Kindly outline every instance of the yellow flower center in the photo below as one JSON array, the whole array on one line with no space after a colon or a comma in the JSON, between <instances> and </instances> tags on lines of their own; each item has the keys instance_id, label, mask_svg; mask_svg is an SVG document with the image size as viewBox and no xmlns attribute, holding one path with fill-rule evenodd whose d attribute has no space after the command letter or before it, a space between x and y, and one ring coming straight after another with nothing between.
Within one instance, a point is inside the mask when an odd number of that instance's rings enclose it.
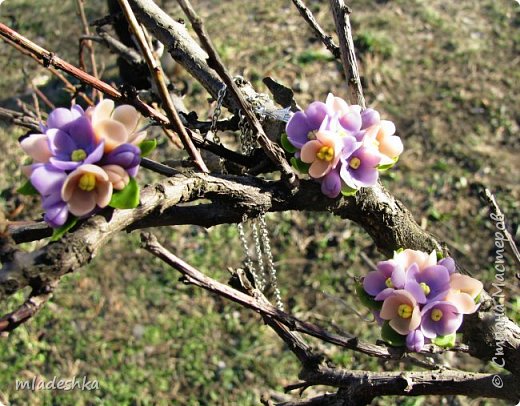
<instances>
[{"instance_id":1,"label":"yellow flower center","mask_svg":"<svg viewBox=\"0 0 520 406\"><path fill-rule=\"evenodd\" d=\"M433 309L431 313L431 319L434 321L439 321L443 316L443 312L439 309L435 308L437 309Z\"/></svg>"},{"instance_id":2,"label":"yellow flower center","mask_svg":"<svg viewBox=\"0 0 520 406\"><path fill-rule=\"evenodd\" d=\"M85 191L91 191L95 188L96 184L96 178L94 174L90 173L84 173L79 180L79 185L78 183L79 188Z\"/></svg>"},{"instance_id":3,"label":"yellow flower center","mask_svg":"<svg viewBox=\"0 0 520 406\"><path fill-rule=\"evenodd\" d=\"M402 318L406 319L411 317L413 312L413 309L411 305L405 304L401 304L398 308L398 315Z\"/></svg>"},{"instance_id":4,"label":"yellow flower center","mask_svg":"<svg viewBox=\"0 0 520 406\"><path fill-rule=\"evenodd\" d=\"M334 156L334 151L333 147L327 146L322 146L316 155L318 159L323 160L329 162L333 160Z\"/></svg>"},{"instance_id":5,"label":"yellow flower center","mask_svg":"<svg viewBox=\"0 0 520 406\"><path fill-rule=\"evenodd\" d=\"M393 288L394 286L390 277L386 279L385 284L388 288Z\"/></svg>"},{"instance_id":6,"label":"yellow flower center","mask_svg":"<svg viewBox=\"0 0 520 406\"><path fill-rule=\"evenodd\" d=\"M81 149L77 149L73 151L71 155L71 160L76 162L83 161L87 156L87 154L85 150Z\"/></svg>"},{"instance_id":7,"label":"yellow flower center","mask_svg":"<svg viewBox=\"0 0 520 406\"><path fill-rule=\"evenodd\" d=\"M426 296L429 295L429 294L431 291L430 287L425 283L423 282L421 283L420 284L420 285L422 289Z\"/></svg>"},{"instance_id":8,"label":"yellow flower center","mask_svg":"<svg viewBox=\"0 0 520 406\"><path fill-rule=\"evenodd\" d=\"M355 157L354 157L350 160L349 165L350 167L354 169L358 169L361 164L361 160L359 158Z\"/></svg>"}]
</instances>

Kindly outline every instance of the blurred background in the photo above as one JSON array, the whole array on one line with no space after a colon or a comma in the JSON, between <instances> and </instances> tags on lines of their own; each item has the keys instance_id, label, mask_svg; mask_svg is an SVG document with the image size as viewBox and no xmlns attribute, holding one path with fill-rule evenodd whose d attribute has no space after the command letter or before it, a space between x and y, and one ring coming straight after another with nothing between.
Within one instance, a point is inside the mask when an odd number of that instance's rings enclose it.
<instances>
[{"instance_id":1,"label":"blurred background","mask_svg":"<svg viewBox=\"0 0 520 406\"><path fill-rule=\"evenodd\" d=\"M420 225L448 244L452 254L464 270L483 281L489 291L495 277L494 222L490 220L488 206L478 197L484 186L491 189L519 241L519 176L520 6L512 0L450 1L444 0L351 0L352 26L367 104L380 111L383 118L394 121L406 148L397 166L382 176L382 183L411 210ZM139 233L120 235L103 248L90 265L64 278L47 306L32 320L0 340L0 399L3 403L41 405L258 405L262 394L283 393L283 386L297 381L299 363L256 314L178 281L179 275L139 248ZM284 213L267 215L283 302L291 313L336 331L346 331L374 343L379 337L379 329L354 295L354 278L370 272L369 261L383 260L368 236L355 224L324 213ZM266 75L294 89L297 102L303 107L313 100L324 100L328 92L347 98L341 67L314 36L290 1L192 0L231 74L244 76L260 92L269 93L261 81ZM75 1L37 0L8 0L0 8L0 21L76 65L81 26ZM236 225L222 225L207 230L193 225L158 229L159 240L183 259L223 283L229 279L228 267L241 267L243 257ZM45 69L2 42L0 46L0 106L20 110L18 99L32 107L35 86L57 106L70 106L70 96ZM40 220L39 199L15 194L24 179L20 169L25 157L16 140L26 131L0 122L0 162L0 209L5 217L14 221ZM341 367L379 371L416 369L407 363L382 361L309 340ZM55 375L62 379L85 376L99 381L99 389L92 392L15 391L15 379L51 380ZM182 69L172 69L172 82L185 89L184 104L205 120L212 113L208 93ZM488 402L461 397L377 398L374 405L480 405ZM520 295L513 258L508 253L505 290L507 315L520 324ZM478 372L499 370L468 356L448 354L435 358L436 363ZM115 56L96 43L97 67L105 81L119 83ZM305 1L327 33L334 32L334 24L326 1ZM160 136L154 160L174 159L185 156ZM107 14L106 2L85 1L86 16L91 21ZM175 1L156 1L176 19L185 18ZM22 302L26 291L15 294L2 308L3 315ZM142 169L138 178L142 186L158 177ZM28 251L43 245L44 241L22 244ZM305 397L327 389L319 387L306 390ZM222 138L233 148L236 133ZM42 117L51 110L40 100Z\"/></svg>"}]
</instances>

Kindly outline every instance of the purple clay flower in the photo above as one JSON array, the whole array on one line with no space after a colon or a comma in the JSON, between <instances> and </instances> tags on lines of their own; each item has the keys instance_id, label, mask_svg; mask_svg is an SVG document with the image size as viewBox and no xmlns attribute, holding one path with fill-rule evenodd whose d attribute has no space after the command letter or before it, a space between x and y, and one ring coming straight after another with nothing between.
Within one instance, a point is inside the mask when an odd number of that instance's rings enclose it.
<instances>
[{"instance_id":1,"label":"purple clay flower","mask_svg":"<svg viewBox=\"0 0 520 406\"><path fill-rule=\"evenodd\" d=\"M369 187L375 185L379 175L377 167L381 160L381 156L377 150L363 146L361 146L349 156L343 154L340 160L341 164L340 175L344 183L349 187L353 189L358 189L362 187Z\"/></svg>"},{"instance_id":2,"label":"purple clay flower","mask_svg":"<svg viewBox=\"0 0 520 406\"><path fill-rule=\"evenodd\" d=\"M408 334L406 338L406 344L407 348L411 351L418 352L420 352L424 346L425 342L425 338L424 335L420 329L420 328L417 329L408 333Z\"/></svg>"},{"instance_id":3,"label":"purple clay flower","mask_svg":"<svg viewBox=\"0 0 520 406\"><path fill-rule=\"evenodd\" d=\"M444 336L456 332L462 323L463 316L455 305L447 301L437 301L426 304L421 311L421 330L425 337L432 339L438 336Z\"/></svg>"},{"instance_id":4,"label":"purple clay flower","mask_svg":"<svg viewBox=\"0 0 520 406\"><path fill-rule=\"evenodd\" d=\"M375 271L369 272L363 281L364 290L370 295L375 297L374 300L384 300L393 293L395 289L403 289L406 281L406 276L404 268L391 259L386 261L382 261L377 264L377 270Z\"/></svg>"},{"instance_id":5,"label":"purple clay flower","mask_svg":"<svg viewBox=\"0 0 520 406\"><path fill-rule=\"evenodd\" d=\"M67 221L69 213L67 203L62 200L61 190L44 197L43 196L42 202L42 206L45 211L44 221L52 227L55 228L62 226Z\"/></svg>"},{"instance_id":6,"label":"purple clay flower","mask_svg":"<svg viewBox=\"0 0 520 406\"><path fill-rule=\"evenodd\" d=\"M340 194L341 188L341 179L339 175L339 172L336 167L321 179L321 189L322 193L328 197L332 198L336 198Z\"/></svg>"},{"instance_id":7,"label":"purple clay flower","mask_svg":"<svg viewBox=\"0 0 520 406\"><path fill-rule=\"evenodd\" d=\"M37 191L44 197L59 192L67 175L64 171L55 167L50 163L45 164L33 164L32 172L30 178L32 184Z\"/></svg>"},{"instance_id":8,"label":"purple clay flower","mask_svg":"<svg viewBox=\"0 0 520 406\"><path fill-rule=\"evenodd\" d=\"M58 129L62 128L68 124L81 117L84 116L85 113L83 109L80 105L75 105L70 108L72 109L62 108L57 108L52 111L48 116L46 125L42 125L42 132L45 132L49 129Z\"/></svg>"},{"instance_id":9,"label":"purple clay flower","mask_svg":"<svg viewBox=\"0 0 520 406\"><path fill-rule=\"evenodd\" d=\"M407 270L406 277L406 281L404 289L410 292L414 296L418 303L423 304L436 299L440 296L447 294L450 288L450 276L448 270L443 266L437 265L429 266L421 271L417 263L413 263Z\"/></svg>"},{"instance_id":10,"label":"purple clay flower","mask_svg":"<svg viewBox=\"0 0 520 406\"><path fill-rule=\"evenodd\" d=\"M363 130L380 123L380 113L375 110L371 108L368 108L361 112L361 118L362 122L361 129Z\"/></svg>"},{"instance_id":11,"label":"purple clay flower","mask_svg":"<svg viewBox=\"0 0 520 406\"><path fill-rule=\"evenodd\" d=\"M138 147L132 144L122 144L117 147L103 157L100 163L102 165L117 165L125 169L130 177L136 177L139 167L141 158L140 155L141 151Z\"/></svg>"},{"instance_id":12,"label":"purple clay flower","mask_svg":"<svg viewBox=\"0 0 520 406\"><path fill-rule=\"evenodd\" d=\"M286 127L287 138L296 148L301 149L310 139L309 134L319 129L328 114L328 108L324 103L317 101L310 104L304 112L296 112L289 120Z\"/></svg>"},{"instance_id":13,"label":"purple clay flower","mask_svg":"<svg viewBox=\"0 0 520 406\"><path fill-rule=\"evenodd\" d=\"M343 129L350 133L356 133L360 131L362 125L361 108L359 105L348 105L348 103L339 97L335 97L332 93L329 93L326 100L326 105L330 114L337 116L339 123Z\"/></svg>"},{"instance_id":14,"label":"purple clay flower","mask_svg":"<svg viewBox=\"0 0 520 406\"><path fill-rule=\"evenodd\" d=\"M456 272L455 262L452 257L448 257L441 259L438 263L438 265L444 266L447 270L450 275Z\"/></svg>"},{"instance_id":15,"label":"purple clay flower","mask_svg":"<svg viewBox=\"0 0 520 406\"><path fill-rule=\"evenodd\" d=\"M70 171L75 169L83 164L93 164L100 160L103 154L104 147L102 142L98 145L95 139L93 129L90 120L85 116L81 116L69 122L59 128L49 128L46 132L49 138L50 149L53 154L49 161L56 167L60 169Z\"/></svg>"},{"instance_id":16,"label":"purple clay flower","mask_svg":"<svg viewBox=\"0 0 520 406\"><path fill-rule=\"evenodd\" d=\"M65 172L56 168L51 163L45 164L33 164L30 179L32 184L42 196L42 206L45 211L44 219L51 227L55 228L61 226L67 221L68 215L67 205L61 197L61 190L67 176Z\"/></svg>"}]
</instances>

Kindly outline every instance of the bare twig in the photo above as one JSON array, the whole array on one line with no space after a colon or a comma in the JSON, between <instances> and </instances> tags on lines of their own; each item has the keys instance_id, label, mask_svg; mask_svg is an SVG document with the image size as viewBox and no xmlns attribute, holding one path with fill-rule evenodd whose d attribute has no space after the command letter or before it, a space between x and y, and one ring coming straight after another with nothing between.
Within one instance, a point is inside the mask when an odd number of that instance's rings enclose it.
<instances>
[{"instance_id":1,"label":"bare twig","mask_svg":"<svg viewBox=\"0 0 520 406\"><path fill-rule=\"evenodd\" d=\"M37 120L23 113L1 107L0 108L0 120L29 129L33 131L40 132L41 130Z\"/></svg>"},{"instance_id":2,"label":"bare twig","mask_svg":"<svg viewBox=\"0 0 520 406\"><path fill-rule=\"evenodd\" d=\"M286 325L277 320L266 315L262 315L265 323L271 327L276 333L287 345L297 358L305 369L315 370L325 358L324 354L314 352L311 348L303 339L300 335L295 332L290 330ZM239 268L236 272L241 285L247 292L251 296L260 302L273 307L272 305L262 292L253 286L247 278L244 271Z\"/></svg>"},{"instance_id":3,"label":"bare twig","mask_svg":"<svg viewBox=\"0 0 520 406\"><path fill-rule=\"evenodd\" d=\"M163 247L151 233L142 233L141 236L143 247L150 252L183 274L186 283L195 285L229 299L259 313L263 316L271 318L281 323L290 329L296 331L319 338L324 341L334 344L376 357L385 358L392 358L392 354L384 347L362 342L356 337L346 337L330 333L315 324L301 320L276 308L270 304L256 299L248 295L221 283L205 275L176 256Z\"/></svg>"},{"instance_id":4,"label":"bare twig","mask_svg":"<svg viewBox=\"0 0 520 406\"><path fill-rule=\"evenodd\" d=\"M38 88L34 83L31 83L32 87L36 95L42 99L42 100L49 108L54 109L55 107L55 106Z\"/></svg>"},{"instance_id":5,"label":"bare twig","mask_svg":"<svg viewBox=\"0 0 520 406\"><path fill-rule=\"evenodd\" d=\"M128 62L133 65L143 64L146 63L140 54L133 48L127 46L123 43L106 32L102 27L98 27L96 31L98 36L89 36L88 39L104 44L107 48L118 55L122 57Z\"/></svg>"},{"instance_id":6,"label":"bare twig","mask_svg":"<svg viewBox=\"0 0 520 406\"><path fill-rule=\"evenodd\" d=\"M86 71L83 61L83 44L85 45L89 52L92 74L95 78L99 78L96 62L94 48L91 40L84 40L80 39L79 56L80 68ZM84 4L85 0L76 0L77 5L83 31L83 35L90 36L90 31L84 8ZM101 93L97 94L97 90L93 89L92 98L96 100L96 96L102 97Z\"/></svg>"},{"instance_id":7,"label":"bare twig","mask_svg":"<svg viewBox=\"0 0 520 406\"><path fill-rule=\"evenodd\" d=\"M238 88L235 82L223 64L210 39L205 30L202 20L196 13L188 0L178 0L178 2L189 19L203 46L209 56L208 63L219 75L236 101L251 127L257 136L260 144L268 156L282 172L282 176L290 187L297 187L297 178L288 162L285 158L283 150L269 139L265 133L258 119L250 106L246 101L242 93Z\"/></svg>"},{"instance_id":8,"label":"bare twig","mask_svg":"<svg viewBox=\"0 0 520 406\"><path fill-rule=\"evenodd\" d=\"M26 301L18 308L12 312L0 318L0 333L14 330L16 328L27 321L37 313L52 296L52 293L58 282L59 281L53 281L52 283L45 285L35 287Z\"/></svg>"},{"instance_id":9,"label":"bare twig","mask_svg":"<svg viewBox=\"0 0 520 406\"><path fill-rule=\"evenodd\" d=\"M504 234L513 253L517 262L520 264L520 253L516 244L513 237L509 231L507 227L505 215L501 210L492 192L487 188L485 188L483 196L486 200L489 206L495 221L504 225L500 229Z\"/></svg>"},{"instance_id":10,"label":"bare twig","mask_svg":"<svg viewBox=\"0 0 520 406\"><path fill-rule=\"evenodd\" d=\"M333 55L336 59L340 59L340 49L334 42L331 36L326 33L318 23L314 17L312 13L301 0L291 0L303 18L314 32L316 36L325 46Z\"/></svg>"},{"instance_id":11,"label":"bare twig","mask_svg":"<svg viewBox=\"0 0 520 406\"><path fill-rule=\"evenodd\" d=\"M43 59L38 58L35 54L29 51L15 42L4 36L4 41L15 48L21 53L25 55L30 57L38 63L46 68L61 81L65 84L65 89L75 97L77 95L83 98L88 105L94 105L93 101L85 94L83 92L79 92L77 88L69 81L57 70L50 66L46 66Z\"/></svg>"},{"instance_id":12,"label":"bare twig","mask_svg":"<svg viewBox=\"0 0 520 406\"><path fill-rule=\"evenodd\" d=\"M156 83L157 87L159 93L168 117L174 129L179 135L182 142L187 152L202 172L209 172L199 152L194 145L189 135L181 121L179 116L174 106L164 79L164 73L160 65L154 57L151 50L148 45L142 29L139 24L127 0L119 0L119 3L131 28L134 33L152 75Z\"/></svg>"},{"instance_id":13,"label":"bare twig","mask_svg":"<svg viewBox=\"0 0 520 406\"><path fill-rule=\"evenodd\" d=\"M329 0L335 23L340 45L340 50L342 63L348 86L354 99L363 109L367 108L364 97L355 54L349 15L351 11L344 3L343 0Z\"/></svg>"}]
</instances>

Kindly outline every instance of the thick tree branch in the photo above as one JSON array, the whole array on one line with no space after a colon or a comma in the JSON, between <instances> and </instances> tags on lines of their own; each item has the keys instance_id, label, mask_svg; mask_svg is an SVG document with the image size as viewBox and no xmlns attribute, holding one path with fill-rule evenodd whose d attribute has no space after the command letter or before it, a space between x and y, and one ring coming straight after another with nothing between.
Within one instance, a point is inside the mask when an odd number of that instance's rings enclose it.
<instances>
[{"instance_id":1,"label":"thick tree branch","mask_svg":"<svg viewBox=\"0 0 520 406\"><path fill-rule=\"evenodd\" d=\"M345 404L357 405L368 404L377 396L388 396L395 395L408 396L431 395L464 395L472 397L486 397L516 401L520 400L520 379L512 375L498 375L445 370L446 371L426 371L380 372L344 370L323 367L317 371L311 371L305 376L300 377L305 381L301 384L316 385L326 385L343 388L343 399L349 401Z\"/></svg>"}]
</instances>

